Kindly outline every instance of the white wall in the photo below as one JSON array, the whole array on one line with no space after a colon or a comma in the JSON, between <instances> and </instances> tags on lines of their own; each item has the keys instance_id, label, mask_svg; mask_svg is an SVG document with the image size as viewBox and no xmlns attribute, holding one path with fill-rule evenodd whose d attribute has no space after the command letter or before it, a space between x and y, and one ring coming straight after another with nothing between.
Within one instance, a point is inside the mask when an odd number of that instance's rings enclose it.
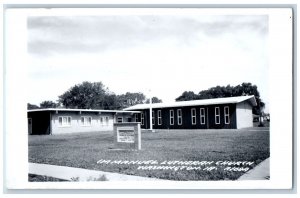
<instances>
[{"instance_id":1,"label":"white wall","mask_svg":"<svg viewBox=\"0 0 300 198\"><path fill-rule=\"evenodd\" d=\"M236 115L237 125L237 129L249 127L253 127L252 107L252 106L246 101L239 103L236 106Z\"/></svg>"},{"instance_id":2,"label":"white wall","mask_svg":"<svg viewBox=\"0 0 300 198\"><path fill-rule=\"evenodd\" d=\"M82 113L80 116L79 112L58 112L57 114L52 112L51 127L52 134L58 134L71 133L82 132L113 131L114 115L112 114L104 114L98 115L94 113ZM61 126L60 127L58 117L61 116L71 116L71 126ZM81 121L81 117L83 116L90 116L92 117L92 121L91 126L82 126ZM104 116L103 117L107 116L109 117L109 121L107 126L104 121L102 125L100 121L100 116Z\"/></svg>"}]
</instances>

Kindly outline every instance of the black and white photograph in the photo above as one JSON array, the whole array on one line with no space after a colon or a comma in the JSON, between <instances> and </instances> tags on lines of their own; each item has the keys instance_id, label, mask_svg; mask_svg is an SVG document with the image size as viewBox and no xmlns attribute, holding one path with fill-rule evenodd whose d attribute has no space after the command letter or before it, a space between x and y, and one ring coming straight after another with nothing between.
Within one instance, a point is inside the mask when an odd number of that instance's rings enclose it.
<instances>
[{"instance_id":1,"label":"black and white photograph","mask_svg":"<svg viewBox=\"0 0 300 198\"><path fill-rule=\"evenodd\" d=\"M179 181L196 180L210 180L269 179L269 129L270 115L268 111L268 51L267 47L268 29L268 15L226 15L168 14L158 15L149 13L140 15L62 16L32 16L27 19L28 36L29 76L28 110L29 158L29 181L68 181L145 180L174 180ZM134 144L141 144L138 148Z\"/></svg>"},{"instance_id":2,"label":"black and white photograph","mask_svg":"<svg viewBox=\"0 0 300 198\"><path fill-rule=\"evenodd\" d=\"M28 171L26 175L29 185L46 184L46 188L67 184L72 185L83 182L87 186L97 184L100 189L111 182L137 182L142 185L146 183L191 182L198 188L197 182L224 182L224 186L233 182L237 184L249 181L266 182L272 180L271 161L273 154L271 144L273 113L276 120L276 111L272 110L272 86L271 82L272 60L270 42L270 13L254 9L186 9L182 8L158 9L134 9L98 8L96 9L61 9L39 10L26 15L24 37L26 41L26 87L23 91L26 99L25 126L27 161Z\"/></svg>"}]
</instances>

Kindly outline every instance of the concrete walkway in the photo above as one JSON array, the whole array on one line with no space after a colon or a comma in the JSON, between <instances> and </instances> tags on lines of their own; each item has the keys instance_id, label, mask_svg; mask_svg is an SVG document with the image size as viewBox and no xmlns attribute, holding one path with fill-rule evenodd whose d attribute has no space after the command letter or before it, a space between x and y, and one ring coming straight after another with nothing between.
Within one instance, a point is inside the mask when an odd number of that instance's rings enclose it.
<instances>
[{"instance_id":1,"label":"concrete walkway","mask_svg":"<svg viewBox=\"0 0 300 198\"><path fill-rule=\"evenodd\" d=\"M143 177L126 175L122 174L106 172L86 169L69 167L44 164L29 163L29 173L39 175L48 176L60 179L68 180L73 181L143 181L147 180L148 181L160 180L161 179Z\"/></svg>"},{"instance_id":2,"label":"concrete walkway","mask_svg":"<svg viewBox=\"0 0 300 198\"><path fill-rule=\"evenodd\" d=\"M29 163L29 173L32 174L47 176L72 181L150 181L161 180L161 179L136 176L126 175L117 173L113 173L101 171L91 170L86 169L69 167L44 164ZM269 179L270 175L270 163L268 158L259 164L251 170L240 177L238 180L265 180Z\"/></svg>"},{"instance_id":3,"label":"concrete walkway","mask_svg":"<svg viewBox=\"0 0 300 198\"><path fill-rule=\"evenodd\" d=\"M262 162L255 167L251 170L246 173L239 178L238 180L266 180L270 178L270 161L268 157L267 159Z\"/></svg>"}]
</instances>

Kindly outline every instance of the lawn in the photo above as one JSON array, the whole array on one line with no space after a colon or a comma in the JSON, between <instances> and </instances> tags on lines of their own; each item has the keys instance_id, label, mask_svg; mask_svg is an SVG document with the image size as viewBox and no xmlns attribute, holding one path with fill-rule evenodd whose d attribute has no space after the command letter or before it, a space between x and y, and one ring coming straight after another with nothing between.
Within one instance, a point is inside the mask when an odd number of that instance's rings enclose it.
<instances>
[{"instance_id":1,"label":"lawn","mask_svg":"<svg viewBox=\"0 0 300 198\"><path fill-rule=\"evenodd\" d=\"M142 133L142 150L138 151L121 150L113 149L113 132L85 133L64 135L42 136L29 136L29 162L50 164L82 168L149 177L173 180L234 180L244 174L245 170L234 171L230 168L252 168L265 159L269 157L270 153L269 148L269 128L252 128L241 130L171 130L159 131L155 133ZM166 161L209 161L215 163L198 166L194 165L188 167L197 167L200 169L164 170L147 170L140 168L138 164L96 163L100 160L111 160L144 161L153 160L159 163ZM218 161L228 161L233 162L242 161L253 162L253 164L241 165L224 165L220 164L216 165ZM205 167L216 167L206 171Z\"/></svg>"}]
</instances>

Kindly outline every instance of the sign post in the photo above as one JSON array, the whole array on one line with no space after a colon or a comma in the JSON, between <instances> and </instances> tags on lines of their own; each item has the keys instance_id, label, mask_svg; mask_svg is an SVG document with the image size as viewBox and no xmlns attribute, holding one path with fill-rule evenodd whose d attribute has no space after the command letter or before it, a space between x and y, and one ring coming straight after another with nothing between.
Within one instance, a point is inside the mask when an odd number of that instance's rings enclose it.
<instances>
[{"instance_id":1,"label":"sign post","mask_svg":"<svg viewBox=\"0 0 300 198\"><path fill-rule=\"evenodd\" d=\"M136 122L128 122L124 123L114 123L114 143L116 148L121 149L137 150L141 150L141 132L140 123Z\"/></svg>"}]
</instances>

